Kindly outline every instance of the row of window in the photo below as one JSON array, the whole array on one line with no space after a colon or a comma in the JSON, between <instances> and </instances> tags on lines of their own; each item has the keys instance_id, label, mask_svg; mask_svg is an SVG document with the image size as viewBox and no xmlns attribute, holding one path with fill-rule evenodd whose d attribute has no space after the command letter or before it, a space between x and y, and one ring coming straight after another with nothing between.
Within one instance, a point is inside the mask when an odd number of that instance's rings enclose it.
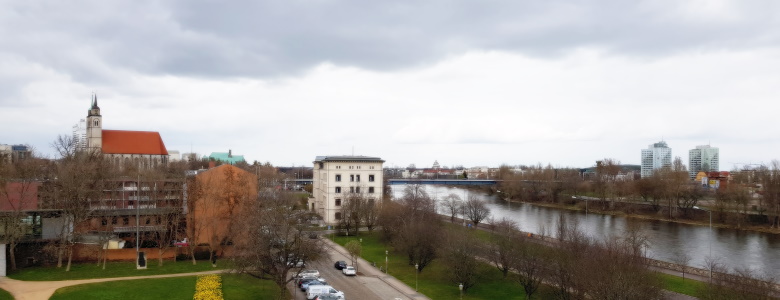
<instances>
[{"instance_id":1,"label":"row of window","mask_svg":"<svg viewBox=\"0 0 780 300\"><path fill-rule=\"evenodd\" d=\"M361 176L359 175L350 174L350 182L360 182L361 180ZM335 177L335 181L340 182L341 182L342 179L341 174L336 174ZM373 175L369 175L368 180L370 182L374 182L375 180L375 176Z\"/></svg>"},{"instance_id":2,"label":"row of window","mask_svg":"<svg viewBox=\"0 0 780 300\"><path fill-rule=\"evenodd\" d=\"M360 187L350 187L350 193L360 193ZM335 187L335 193L340 193L342 192L342 188L340 187ZM373 187L368 187L368 193L373 193L375 192L375 188Z\"/></svg>"},{"instance_id":3,"label":"row of window","mask_svg":"<svg viewBox=\"0 0 780 300\"><path fill-rule=\"evenodd\" d=\"M361 166L349 166L349 169L361 169ZM375 167L373 166L369 166L369 169L375 169ZM337 169L341 169L341 166L336 166L335 168Z\"/></svg>"},{"instance_id":4,"label":"row of window","mask_svg":"<svg viewBox=\"0 0 780 300\"><path fill-rule=\"evenodd\" d=\"M111 224L114 225L118 225L118 218L116 217L112 217L111 220ZM125 225L129 225L129 219L128 217L124 217L123 219L122 217L122 224ZM108 221L109 222L107 218L102 218L101 223L103 226L108 225ZM162 218L158 216L156 219L156 224L162 224ZM151 223L152 219L148 217L147 217L145 221L145 224L149 225Z\"/></svg>"}]
</instances>

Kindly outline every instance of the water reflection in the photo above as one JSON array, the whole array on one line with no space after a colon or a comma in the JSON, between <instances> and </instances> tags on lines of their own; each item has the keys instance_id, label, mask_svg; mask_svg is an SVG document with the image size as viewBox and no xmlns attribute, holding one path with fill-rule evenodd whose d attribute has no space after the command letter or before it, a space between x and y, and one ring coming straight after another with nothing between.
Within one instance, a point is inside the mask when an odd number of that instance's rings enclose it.
<instances>
[{"instance_id":1,"label":"water reflection","mask_svg":"<svg viewBox=\"0 0 780 300\"><path fill-rule=\"evenodd\" d=\"M690 258L688 265L702 268L708 255L719 259L728 268L741 268L748 267L758 272L780 277L780 236L773 234L751 232L728 229L714 228L653 220L631 219L618 216L603 215L535 206L522 203L509 203L486 194L453 187L426 185L426 189L431 196L440 199L452 193L464 198L473 195L486 200L491 211L491 217L497 220L505 217L518 223L521 230L538 234L554 235L556 220L561 214L578 223L581 231L594 238L602 239L623 234L630 223L638 225L648 237L650 244L646 250L649 257L674 263L675 258L684 255ZM392 190L395 197L401 197L404 185L393 185Z\"/></svg>"}]
</instances>

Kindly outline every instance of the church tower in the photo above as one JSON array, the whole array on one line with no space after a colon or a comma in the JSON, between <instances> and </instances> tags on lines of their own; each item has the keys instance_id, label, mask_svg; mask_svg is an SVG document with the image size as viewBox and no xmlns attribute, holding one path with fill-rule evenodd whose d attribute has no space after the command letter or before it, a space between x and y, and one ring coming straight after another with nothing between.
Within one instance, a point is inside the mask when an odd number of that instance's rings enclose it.
<instances>
[{"instance_id":1,"label":"church tower","mask_svg":"<svg viewBox=\"0 0 780 300\"><path fill-rule=\"evenodd\" d=\"M97 96L93 94L91 107L88 111L87 122L87 148L91 151L102 151L102 117L100 114L100 109L97 102Z\"/></svg>"}]
</instances>

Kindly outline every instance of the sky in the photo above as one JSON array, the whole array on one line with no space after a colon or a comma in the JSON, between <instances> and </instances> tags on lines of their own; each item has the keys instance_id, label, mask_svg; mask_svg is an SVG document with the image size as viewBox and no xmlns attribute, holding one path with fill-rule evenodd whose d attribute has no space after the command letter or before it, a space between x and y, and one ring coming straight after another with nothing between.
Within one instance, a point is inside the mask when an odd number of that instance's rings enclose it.
<instances>
[{"instance_id":1,"label":"sky","mask_svg":"<svg viewBox=\"0 0 780 300\"><path fill-rule=\"evenodd\" d=\"M688 150L702 144L720 148L721 170L780 159L780 127L777 123L780 94L780 2L771 0L539 1L335 1L331 0L239 1L0 1L0 138L0 144L31 144L40 154L55 157L51 144L59 134L71 135L71 127L86 116L92 93L97 95L105 129L159 131L168 150L206 154L231 150L250 161L268 162L280 166L310 166L319 155L362 155L382 157L388 166L430 167L436 160L443 166L552 165L558 167L589 167L598 159L611 158L626 164L639 164L641 149L663 139L687 164Z\"/></svg>"}]
</instances>

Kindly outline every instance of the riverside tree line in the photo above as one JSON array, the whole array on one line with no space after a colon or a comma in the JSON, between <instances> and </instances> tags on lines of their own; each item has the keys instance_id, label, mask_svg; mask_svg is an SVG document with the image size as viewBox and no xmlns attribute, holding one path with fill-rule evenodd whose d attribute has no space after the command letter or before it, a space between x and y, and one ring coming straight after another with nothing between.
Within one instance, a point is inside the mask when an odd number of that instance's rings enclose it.
<instances>
[{"instance_id":1,"label":"riverside tree line","mask_svg":"<svg viewBox=\"0 0 780 300\"><path fill-rule=\"evenodd\" d=\"M770 164L730 171L731 176L728 182L717 189L704 188L701 184L690 179L688 170L678 156L669 167L656 170L651 177L637 178L625 176L621 169L620 162L613 159L604 159L597 162L592 173L582 174L579 169L555 168L550 165L525 166L522 173L516 173L508 166L500 166L497 176L502 180L497 187L502 197L519 201L552 203L566 205L589 205L589 209L622 211L628 213L641 213L671 219L682 218L687 219L706 216L705 212L696 209L696 205L705 204L713 213L713 221L738 227L748 225L765 226L771 228L780 228L780 162L774 161ZM599 199L586 204L580 196L586 196Z\"/></svg>"}]
</instances>

